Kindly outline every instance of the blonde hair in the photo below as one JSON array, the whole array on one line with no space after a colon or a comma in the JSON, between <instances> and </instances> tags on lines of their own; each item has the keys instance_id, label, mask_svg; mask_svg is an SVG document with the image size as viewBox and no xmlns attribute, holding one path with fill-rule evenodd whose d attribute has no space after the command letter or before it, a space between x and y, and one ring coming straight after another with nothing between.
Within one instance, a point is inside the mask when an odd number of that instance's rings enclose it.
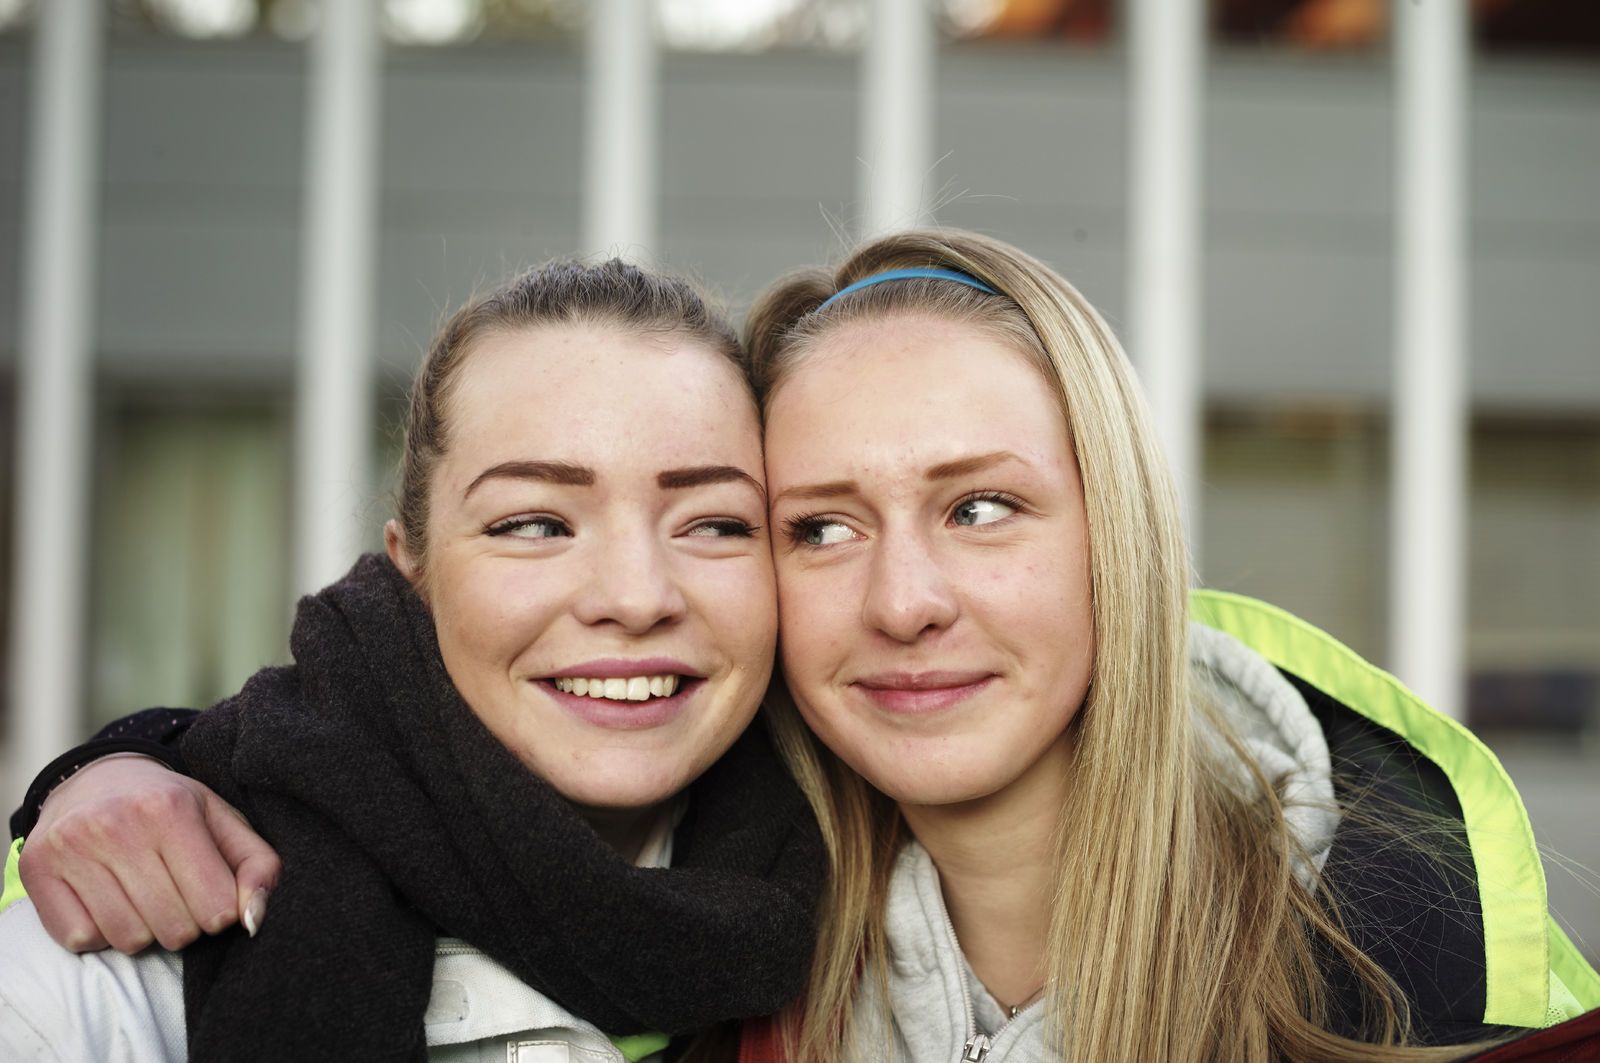
<instances>
[{"instance_id":1,"label":"blonde hair","mask_svg":"<svg viewBox=\"0 0 1600 1063\"><path fill-rule=\"evenodd\" d=\"M1187 648L1189 563L1172 483L1133 370L1106 322L1070 284L1039 261L999 241L966 232L928 231L891 235L860 247L835 271L802 271L778 280L757 302L745 325L756 385L766 404L816 339L845 322L902 313L946 318L988 329L1030 358L1058 394L1082 475L1088 528L1096 655L1089 692L1078 717L1072 803L1061 811L1055 838L1057 881L1045 958L1047 1009L1061 1058L1084 1061L1456 1058L1462 1049L1407 1049L1407 1004L1395 983L1342 933L1330 899L1315 897L1291 872L1298 853L1273 786L1255 771L1255 793L1241 797L1195 732ZM791 1060L808 1063L844 1058L860 979L886 955L884 911L890 874L904 828L892 803L811 738L793 708L770 705L777 742L819 815L833 867L808 994L780 1019ZM1372 1027L1359 1042L1329 1033L1319 947L1346 964L1364 988ZM914 279L874 285L821 307L838 290L868 276L905 266L958 270L996 290L998 297L950 280Z\"/></svg>"}]
</instances>

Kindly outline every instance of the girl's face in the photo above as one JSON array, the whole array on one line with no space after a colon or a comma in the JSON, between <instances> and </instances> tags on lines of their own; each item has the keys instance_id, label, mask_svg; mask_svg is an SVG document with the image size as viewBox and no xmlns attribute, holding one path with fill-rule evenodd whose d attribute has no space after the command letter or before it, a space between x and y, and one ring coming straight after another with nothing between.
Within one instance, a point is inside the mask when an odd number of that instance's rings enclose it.
<instances>
[{"instance_id":1,"label":"girl's face","mask_svg":"<svg viewBox=\"0 0 1600 1063\"><path fill-rule=\"evenodd\" d=\"M433 614L444 664L464 700L504 745L570 800L594 808L635 808L657 803L682 790L730 745L751 720L771 674L776 621L757 414L735 367L696 341L592 325L498 331L479 336L460 371L447 410L448 446L430 485L423 591ZM393 534L390 554L409 576L416 570Z\"/></svg>"},{"instance_id":2,"label":"girl's face","mask_svg":"<svg viewBox=\"0 0 1600 1063\"><path fill-rule=\"evenodd\" d=\"M789 686L810 727L852 768L901 804L940 805L988 797L1070 755L1066 728L1086 696L1094 655L1088 539L1082 486L1068 433L1054 393L1023 354L973 326L922 316L904 315L842 326L820 337L779 389L768 410L767 461L780 604L782 661Z\"/></svg>"}]
</instances>

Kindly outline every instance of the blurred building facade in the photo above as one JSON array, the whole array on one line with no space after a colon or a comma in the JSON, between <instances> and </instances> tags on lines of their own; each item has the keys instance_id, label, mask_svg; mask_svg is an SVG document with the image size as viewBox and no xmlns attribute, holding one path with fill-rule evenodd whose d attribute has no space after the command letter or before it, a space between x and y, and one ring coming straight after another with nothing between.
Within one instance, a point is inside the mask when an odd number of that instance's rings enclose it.
<instances>
[{"instance_id":1,"label":"blurred building facade","mask_svg":"<svg viewBox=\"0 0 1600 1063\"><path fill-rule=\"evenodd\" d=\"M1059 268L1139 347L1133 252L1135 122L1133 0L911 3L817 0L717 4L680 0L374 0L367 22L377 62L371 115L371 307L346 306L372 347L363 433L373 461L348 465L337 497L361 540L378 544L403 388L442 314L518 267L571 251L639 253L706 279L736 311L783 269L829 260L868 226L933 220L1009 238ZM257 666L284 659L303 513L294 443L306 408L308 214L317 202L318 92L315 42L337 0L100 0L92 249L79 300L90 332L79 704L52 706L74 733L144 704L203 704L233 689ZM1385 3L1220 0L1197 25L1196 170L1177 177L1195 198L1193 514L1202 580L1284 604L1380 663L1393 661L1393 456L1399 279L1396 113L1404 77ZM1566 787L1552 803L1599 806L1600 685L1600 34L1591 5L1485 0L1461 5L1464 36L1460 419L1464 442L1460 616L1437 620L1459 634L1461 712ZM15 602L18 461L31 131L42 4L0 1L0 554L5 601ZM891 167L870 145L873 20L897 5L928 29L926 68L889 122L926 120L910 207L872 222L862 166ZM646 31L644 60L585 29L607 9ZM636 197L634 220L608 237L594 210L604 196ZM598 110L604 77L643 87ZM606 159L633 159L621 188L606 190ZM22 710L7 697L0 740L15 739ZM1574 920L1600 938L1600 905ZM10 605L3 621L11 632L33 620Z\"/></svg>"}]
</instances>

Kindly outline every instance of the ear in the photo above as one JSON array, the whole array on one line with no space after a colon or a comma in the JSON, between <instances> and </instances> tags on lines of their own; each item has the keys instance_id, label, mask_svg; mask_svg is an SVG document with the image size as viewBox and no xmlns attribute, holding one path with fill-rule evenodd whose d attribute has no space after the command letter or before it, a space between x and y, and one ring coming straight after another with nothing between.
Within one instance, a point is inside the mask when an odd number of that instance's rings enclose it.
<instances>
[{"instance_id":1,"label":"ear","mask_svg":"<svg viewBox=\"0 0 1600 1063\"><path fill-rule=\"evenodd\" d=\"M422 588L419 582L419 566L407 547L405 534L397 519L390 519L384 525L384 540L387 556L404 577L422 594Z\"/></svg>"}]
</instances>

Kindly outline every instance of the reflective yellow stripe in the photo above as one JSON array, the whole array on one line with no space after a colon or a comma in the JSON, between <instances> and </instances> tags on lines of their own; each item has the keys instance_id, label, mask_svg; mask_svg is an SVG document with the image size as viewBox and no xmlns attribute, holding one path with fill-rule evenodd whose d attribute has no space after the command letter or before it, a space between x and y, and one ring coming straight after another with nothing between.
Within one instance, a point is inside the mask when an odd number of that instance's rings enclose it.
<instances>
[{"instance_id":1,"label":"reflective yellow stripe","mask_svg":"<svg viewBox=\"0 0 1600 1063\"><path fill-rule=\"evenodd\" d=\"M1563 930L1551 918L1548 922L1551 957L1551 973L1570 1000L1562 1010L1561 1022L1600 1007L1600 975L1585 960ZM1552 999L1552 1008L1558 1002Z\"/></svg>"},{"instance_id":2,"label":"reflective yellow stripe","mask_svg":"<svg viewBox=\"0 0 1600 1063\"><path fill-rule=\"evenodd\" d=\"M669 1046L670 1039L666 1034L647 1033L643 1034L618 1036L609 1038L629 1063L634 1063L656 1053L663 1051Z\"/></svg>"},{"instance_id":3,"label":"reflective yellow stripe","mask_svg":"<svg viewBox=\"0 0 1600 1063\"><path fill-rule=\"evenodd\" d=\"M19 838L13 842L8 852L4 870L3 891L0 891L0 911L3 911L18 900L26 896L19 873L20 854L22 850L23 840Z\"/></svg>"},{"instance_id":4,"label":"reflective yellow stripe","mask_svg":"<svg viewBox=\"0 0 1600 1063\"><path fill-rule=\"evenodd\" d=\"M1234 636L1274 663L1406 740L1443 771L1456 791L1477 872L1485 942L1486 988L1485 1023L1541 1028L1548 1020L1551 963L1545 880L1528 817L1513 784L1493 753L1464 727L1423 703L1395 678L1372 665L1328 635L1288 613L1260 601L1224 592L1200 590L1191 595L1191 610L1195 620ZM1581 967L1588 967L1574 952L1570 955Z\"/></svg>"}]
</instances>

